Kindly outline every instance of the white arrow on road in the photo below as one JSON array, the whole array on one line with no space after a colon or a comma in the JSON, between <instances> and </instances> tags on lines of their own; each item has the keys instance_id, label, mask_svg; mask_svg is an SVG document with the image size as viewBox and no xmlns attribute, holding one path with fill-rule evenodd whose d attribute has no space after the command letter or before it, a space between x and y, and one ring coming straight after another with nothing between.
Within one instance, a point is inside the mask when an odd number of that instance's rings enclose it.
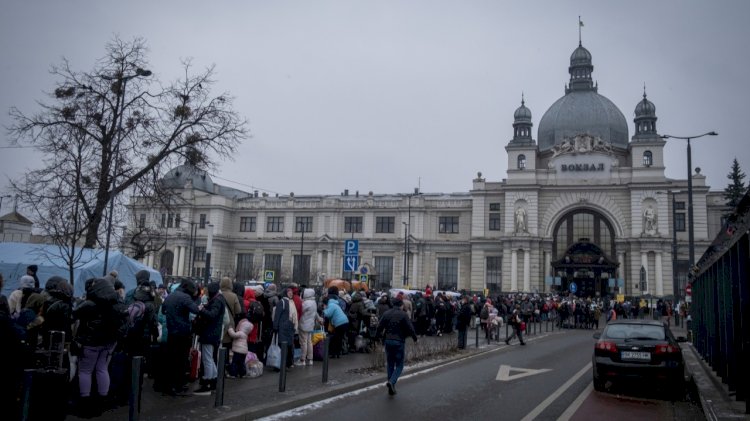
<instances>
[{"instance_id":1,"label":"white arrow on road","mask_svg":"<svg viewBox=\"0 0 750 421\"><path fill-rule=\"evenodd\" d=\"M510 381L525 377L543 373L546 372L551 371L551 369L535 369L515 368L508 365L501 365L497 375L496 380L501 381ZM511 375L511 371L518 373Z\"/></svg>"}]
</instances>

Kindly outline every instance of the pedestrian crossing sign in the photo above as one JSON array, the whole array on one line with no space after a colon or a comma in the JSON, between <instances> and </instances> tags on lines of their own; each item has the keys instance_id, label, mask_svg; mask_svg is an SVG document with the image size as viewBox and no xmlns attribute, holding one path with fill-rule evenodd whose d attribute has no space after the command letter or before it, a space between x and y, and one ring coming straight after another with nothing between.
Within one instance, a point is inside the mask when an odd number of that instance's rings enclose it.
<instances>
[{"instance_id":1,"label":"pedestrian crossing sign","mask_svg":"<svg viewBox=\"0 0 750 421\"><path fill-rule=\"evenodd\" d=\"M273 282L275 278L275 271L271 270L266 270L264 274L264 281L269 282Z\"/></svg>"},{"instance_id":2,"label":"pedestrian crossing sign","mask_svg":"<svg viewBox=\"0 0 750 421\"><path fill-rule=\"evenodd\" d=\"M368 282L368 275L366 274L360 274L359 279L360 277L360 282Z\"/></svg>"}]
</instances>

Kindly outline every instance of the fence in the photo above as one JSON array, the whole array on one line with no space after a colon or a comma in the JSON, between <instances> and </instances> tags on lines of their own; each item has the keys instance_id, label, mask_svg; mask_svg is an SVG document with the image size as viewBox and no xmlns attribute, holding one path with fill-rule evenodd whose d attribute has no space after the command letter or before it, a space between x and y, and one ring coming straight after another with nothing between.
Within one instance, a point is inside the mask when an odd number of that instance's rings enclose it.
<instances>
[{"instance_id":1,"label":"fence","mask_svg":"<svg viewBox=\"0 0 750 421\"><path fill-rule=\"evenodd\" d=\"M693 323L690 327L695 348L727 386L730 394L734 394L737 400L745 402L746 413L750 413L750 401L748 393L750 389L750 342L750 238L748 231L750 227L750 195L746 194L729 219L724 231L720 233L699 261L692 283L692 305L690 311Z\"/></svg>"}]
</instances>

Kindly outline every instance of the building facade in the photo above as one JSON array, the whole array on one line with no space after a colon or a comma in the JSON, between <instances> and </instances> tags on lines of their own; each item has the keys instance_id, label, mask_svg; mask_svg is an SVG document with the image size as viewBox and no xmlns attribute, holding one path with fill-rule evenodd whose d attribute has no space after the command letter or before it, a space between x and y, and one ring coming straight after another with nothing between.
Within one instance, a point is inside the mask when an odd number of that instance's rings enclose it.
<instances>
[{"instance_id":1,"label":"building facade","mask_svg":"<svg viewBox=\"0 0 750 421\"><path fill-rule=\"evenodd\" d=\"M344 269L344 240L359 239L359 269L364 268L376 287L422 288L429 283L439 289L541 292L572 291L579 295L646 294L664 296L683 291L688 270L687 181L665 178L664 140L658 135L656 109L645 93L634 109L634 133L630 138L628 122L618 107L600 93L592 78L592 54L579 43L570 58L570 80L562 97L549 107L538 123L537 138L532 137L533 117L523 98L514 115L512 137L507 144L508 174L503 181L487 181L479 172L467 193L441 194L415 192L383 195L345 192L337 196L275 196L241 191L215 184L207 174L186 165L173 169L163 180L180 198L168 213L136 198L130 203L132 225L156 227L164 233L167 249L146 256L144 263L177 276L203 276L205 269L204 257L211 230L211 276L232 276L239 280L260 279L271 270L275 281L313 284L329 278L354 276ZM702 173L692 173L696 250L702 251L721 228L721 215L726 212L721 192L710 192Z\"/></svg>"}]
</instances>

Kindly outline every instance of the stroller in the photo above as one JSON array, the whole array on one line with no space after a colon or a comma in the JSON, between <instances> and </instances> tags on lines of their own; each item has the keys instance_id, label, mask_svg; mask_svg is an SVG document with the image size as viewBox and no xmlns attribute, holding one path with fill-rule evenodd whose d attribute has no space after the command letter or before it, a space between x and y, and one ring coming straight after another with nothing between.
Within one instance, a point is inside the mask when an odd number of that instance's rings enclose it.
<instances>
[{"instance_id":1,"label":"stroller","mask_svg":"<svg viewBox=\"0 0 750 421\"><path fill-rule=\"evenodd\" d=\"M364 352L369 353L374 348L376 341L376 335L378 323L378 319L376 313L376 309L374 308L366 308L368 315L361 320L360 325L359 333L355 339L355 347L358 352Z\"/></svg>"}]
</instances>

